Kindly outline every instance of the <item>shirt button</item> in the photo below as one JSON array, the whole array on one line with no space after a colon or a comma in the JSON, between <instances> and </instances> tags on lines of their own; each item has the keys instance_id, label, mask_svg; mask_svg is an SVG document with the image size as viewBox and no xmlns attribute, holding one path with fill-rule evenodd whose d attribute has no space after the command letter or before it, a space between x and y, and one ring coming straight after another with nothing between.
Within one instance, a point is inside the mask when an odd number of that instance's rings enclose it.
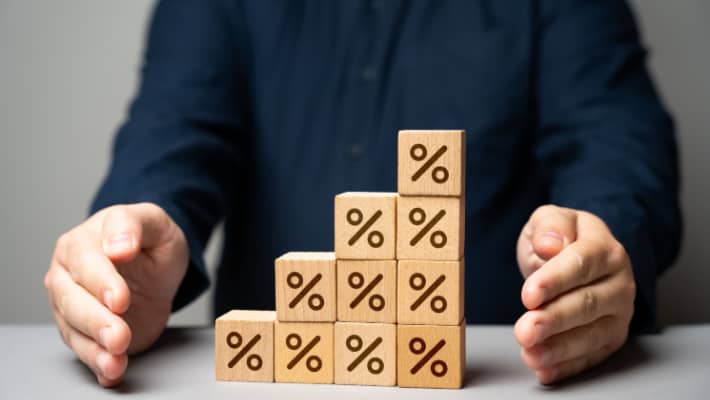
<instances>
[{"instance_id":1,"label":"shirt button","mask_svg":"<svg viewBox=\"0 0 710 400\"><path fill-rule=\"evenodd\" d=\"M364 81L369 82L373 82L378 79L377 78L377 70L373 67L365 67L362 71L361 76Z\"/></svg>"},{"instance_id":2,"label":"shirt button","mask_svg":"<svg viewBox=\"0 0 710 400\"><path fill-rule=\"evenodd\" d=\"M364 155L364 148L362 144L358 143L354 143L350 145L349 145L346 152L348 157L349 158L353 160L357 160L361 159Z\"/></svg>"}]
</instances>

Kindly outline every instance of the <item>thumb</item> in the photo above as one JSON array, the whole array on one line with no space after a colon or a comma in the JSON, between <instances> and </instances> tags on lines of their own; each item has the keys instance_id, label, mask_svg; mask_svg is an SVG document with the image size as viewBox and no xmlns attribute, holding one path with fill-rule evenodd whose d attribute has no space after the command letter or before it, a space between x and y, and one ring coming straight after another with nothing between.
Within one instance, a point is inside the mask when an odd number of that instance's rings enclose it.
<instances>
[{"instance_id":1,"label":"thumb","mask_svg":"<svg viewBox=\"0 0 710 400\"><path fill-rule=\"evenodd\" d=\"M167 214L157 205L150 203L140 203L136 204L115 206L106 210L101 229L103 248L107 256L114 262L124 263L133 260L141 250L159 246L168 236L171 231L171 221Z\"/></svg>"},{"instance_id":2,"label":"thumb","mask_svg":"<svg viewBox=\"0 0 710 400\"><path fill-rule=\"evenodd\" d=\"M543 260L547 261L558 254L568 245L576 240L577 232L577 214L575 210L560 207L552 205L545 205L537 209L531 217L530 222L532 230L532 243L535 254Z\"/></svg>"}]
</instances>

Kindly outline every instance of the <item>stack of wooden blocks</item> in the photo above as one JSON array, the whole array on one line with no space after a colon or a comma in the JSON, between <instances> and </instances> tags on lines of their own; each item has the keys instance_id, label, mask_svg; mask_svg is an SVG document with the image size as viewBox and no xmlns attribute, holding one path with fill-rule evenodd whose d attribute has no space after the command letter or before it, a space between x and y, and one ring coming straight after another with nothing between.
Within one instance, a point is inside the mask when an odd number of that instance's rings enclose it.
<instances>
[{"instance_id":1,"label":"stack of wooden blocks","mask_svg":"<svg viewBox=\"0 0 710 400\"><path fill-rule=\"evenodd\" d=\"M398 193L343 193L335 197L335 252L290 252L275 260L276 311L233 310L217 319L215 335L215 367L217 380L262 381L351 384L441 388L458 388L462 386L465 367L464 258L465 131L400 131L398 141Z\"/></svg>"}]
</instances>

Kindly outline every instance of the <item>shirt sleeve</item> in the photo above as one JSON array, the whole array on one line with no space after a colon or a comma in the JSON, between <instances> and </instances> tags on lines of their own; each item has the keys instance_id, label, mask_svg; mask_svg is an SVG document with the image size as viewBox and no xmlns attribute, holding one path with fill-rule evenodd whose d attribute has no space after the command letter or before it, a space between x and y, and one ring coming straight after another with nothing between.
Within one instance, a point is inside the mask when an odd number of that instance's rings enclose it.
<instances>
[{"instance_id":1,"label":"shirt sleeve","mask_svg":"<svg viewBox=\"0 0 710 400\"><path fill-rule=\"evenodd\" d=\"M111 205L149 201L161 206L182 229L187 239L190 255L189 268L173 303L174 311L190 302L205 290L209 283L202 254L214 226L229 214L236 195L235 184L240 172L246 119L244 66L240 61L241 47L236 41L235 21L229 20L237 14L224 1L180 0L166 0L158 3L154 11L148 35L140 86L126 121L119 130L114 140L110 170L92 204L92 212Z\"/></svg>"},{"instance_id":2,"label":"shirt sleeve","mask_svg":"<svg viewBox=\"0 0 710 400\"><path fill-rule=\"evenodd\" d=\"M656 293L656 278L674 262L678 251L681 233L681 220L678 201L679 185L676 142L672 120L663 107L655 91L645 66L646 53L641 45L632 15L626 3L618 0L541 1L537 18L536 45L539 49L535 63L537 120L535 156L549 179L551 201L562 206L589 211L603 219L630 256L637 285L635 312L631 327L632 332L649 331L655 327Z\"/></svg>"}]
</instances>

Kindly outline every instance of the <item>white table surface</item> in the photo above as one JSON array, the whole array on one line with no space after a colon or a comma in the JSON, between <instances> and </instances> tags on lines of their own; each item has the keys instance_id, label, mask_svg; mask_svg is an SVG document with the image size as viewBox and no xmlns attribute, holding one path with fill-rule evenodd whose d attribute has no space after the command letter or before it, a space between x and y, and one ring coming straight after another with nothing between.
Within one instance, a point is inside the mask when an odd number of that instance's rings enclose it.
<instances>
[{"instance_id":1,"label":"white table surface","mask_svg":"<svg viewBox=\"0 0 710 400\"><path fill-rule=\"evenodd\" d=\"M213 330L205 328L168 329L155 348L146 354L131 359L125 383L117 389L101 389L91 373L65 348L53 326L0 326L0 399L95 399L129 397L160 399L284 399L290 397L295 400L384 398L413 400L434 398L501 399L555 398L652 399L710 399L710 325L666 327L660 334L635 338L603 365L563 384L549 387L540 385L520 361L518 349L510 326L467 326L467 370L465 387L460 390L408 389L388 387L267 383L218 382L214 379Z\"/></svg>"}]
</instances>

